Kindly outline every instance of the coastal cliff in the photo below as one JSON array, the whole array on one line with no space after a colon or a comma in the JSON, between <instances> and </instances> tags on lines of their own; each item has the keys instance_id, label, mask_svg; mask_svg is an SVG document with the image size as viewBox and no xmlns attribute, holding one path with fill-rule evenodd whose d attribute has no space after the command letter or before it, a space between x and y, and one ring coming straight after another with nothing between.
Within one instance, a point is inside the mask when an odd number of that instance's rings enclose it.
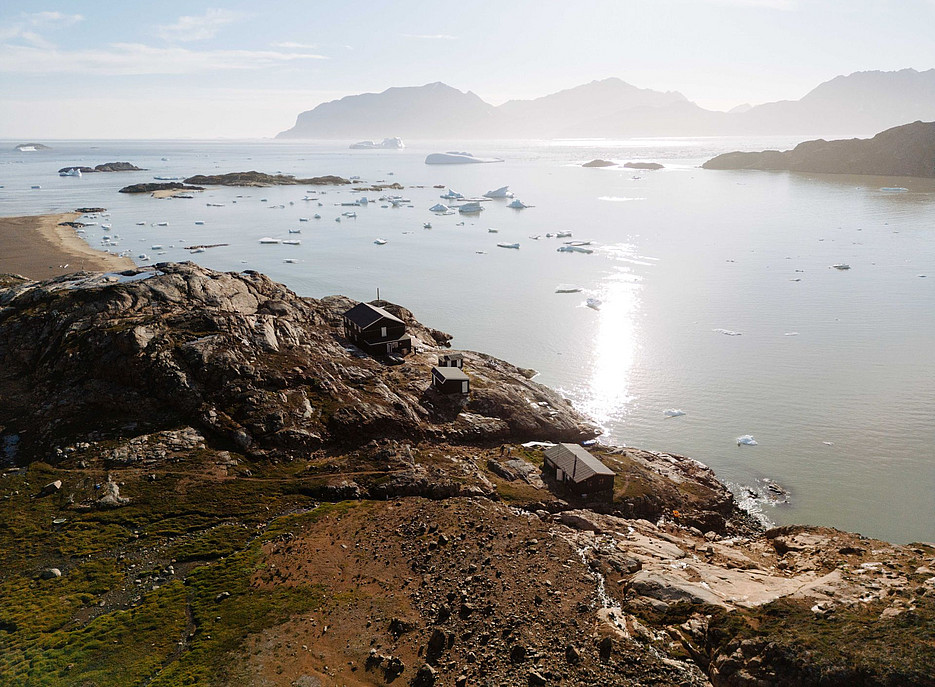
<instances>
[{"instance_id":1,"label":"coastal cliff","mask_svg":"<svg viewBox=\"0 0 935 687\"><path fill-rule=\"evenodd\" d=\"M452 342L449 335L422 324L402 306L378 303L405 323L415 351L399 365L365 355L344 339L341 314L356 303L344 297L302 298L257 272L220 273L185 262L115 274L79 273L42 282L0 276L0 455L10 467L0 472L0 681L26 684L39 673L46 684L402 685L771 685L930 684L935 652L935 548L922 544L901 547L826 528L790 527L762 531L708 468L691 459L655 451L596 445L591 450L614 474L613 498L599 502L566 494L543 470L541 443L594 438L597 429L555 392L530 380L531 372L481 353L463 352L472 392L466 397L442 397L430 388L429 369Z\"/></svg>"},{"instance_id":2,"label":"coastal cliff","mask_svg":"<svg viewBox=\"0 0 935 687\"><path fill-rule=\"evenodd\" d=\"M735 152L723 154L709 160L701 166L706 169L727 170L743 169L816 173L935 178L935 122L918 121L883 131L870 139L816 140L804 142L789 151Z\"/></svg>"}]
</instances>

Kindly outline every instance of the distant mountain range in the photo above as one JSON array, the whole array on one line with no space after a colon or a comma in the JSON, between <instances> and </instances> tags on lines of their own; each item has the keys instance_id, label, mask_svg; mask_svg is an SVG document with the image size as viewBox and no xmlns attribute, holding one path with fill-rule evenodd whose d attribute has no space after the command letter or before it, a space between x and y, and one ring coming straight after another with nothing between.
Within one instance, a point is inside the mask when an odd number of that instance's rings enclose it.
<instances>
[{"instance_id":1,"label":"distant mountain range","mask_svg":"<svg viewBox=\"0 0 935 687\"><path fill-rule=\"evenodd\" d=\"M741 106L726 113L703 109L676 91L664 92L638 88L615 77L596 81L532 100L512 100L495 107L471 92L463 92L440 82L417 87L393 87L381 93L360 94L325 103L298 115L295 127L278 134L277 138L340 139L391 135L418 139L463 138L530 138L838 133L843 134L868 134L916 120L935 120L935 69L919 72L911 68L892 72L873 71L853 73L824 82L797 101L779 101L753 107Z\"/></svg>"}]
</instances>

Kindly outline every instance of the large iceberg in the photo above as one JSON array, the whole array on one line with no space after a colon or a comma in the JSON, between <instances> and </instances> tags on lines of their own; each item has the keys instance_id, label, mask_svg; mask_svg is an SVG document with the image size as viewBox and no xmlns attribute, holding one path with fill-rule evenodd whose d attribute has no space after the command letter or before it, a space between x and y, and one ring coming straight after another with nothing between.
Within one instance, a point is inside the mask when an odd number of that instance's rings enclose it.
<instances>
[{"instance_id":1,"label":"large iceberg","mask_svg":"<svg viewBox=\"0 0 935 687\"><path fill-rule=\"evenodd\" d=\"M509 191L509 186L505 186L485 193L484 192L483 196L492 199L509 198L513 198L514 194Z\"/></svg>"},{"instance_id":2,"label":"large iceberg","mask_svg":"<svg viewBox=\"0 0 935 687\"><path fill-rule=\"evenodd\" d=\"M482 163L503 162L503 160L498 158L488 158L476 157L470 153L449 151L444 153L433 153L428 155L425 160L425 164L461 164Z\"/></svg>"},{"instance_id":3,"label":"large iceberg","mask_svg":"<svg viewBox=\"0 0 935 687\"><path fill-rule=\"evenodd\" d=\"M398 137L391 138L384 138L382 142L377 142L370 140L358 142L348 146L352 149L402 149L405 147L403 141Z\"/></svg>"}]
</instances>

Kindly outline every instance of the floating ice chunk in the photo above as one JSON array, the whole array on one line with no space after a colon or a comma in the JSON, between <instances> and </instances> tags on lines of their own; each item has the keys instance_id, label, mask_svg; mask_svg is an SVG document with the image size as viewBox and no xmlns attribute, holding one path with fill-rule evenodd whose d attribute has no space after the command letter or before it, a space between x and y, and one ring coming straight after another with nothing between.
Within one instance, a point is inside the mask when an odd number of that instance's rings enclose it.
<instances>
[{"instance_id":1,"label":"floating ice chunk","mask_svg":"<svg viewBox=\"0 0 935 687\"><path fill-rule=\"evenodd\" d=\"M533 206L525 204L519 199L516 199L507 205L508 208L515 209L525 209Z\"/></svg>"},{"instance_id":2,"label":"floating ice chunk","mask_svg":"<svg viewBox=\"0 0 935 687\"><path fill-rule=\"evenodd\" d=\"M752 435L743 435L736 439L738 446L744 445L751 446L755 446L759 444Z\"/></svg>"},{"instance_id":3,"label":"floating ice chunk","mask_svg":"<svg viewBox=\"0 0 935 687\"><path fill-rule=\"evenodd\" d=\"M834 442L828 441L823 441L822 443L827 446L833 446L834 444Z\"/></svg>"},{"instance_id":4,"label":"floating ice chunk","mask_svg":"<svg viewBox=\"0 0 935 687\"><path fill-rule=\"evenodd\" d=\"M667 409L662 413L667 417L677 417L686 415L685 411L678 409Z\"/></svg>"},{"instance_id":5,"label":"floating ice chunk","mask_svg":"<svg viewBox=\"0 0 935 687\"><path fill-rule=\"evenodd\" d=\"M484 197L493 199L508 198L513 198L514 194L509 191L509 186L505 186L494 190L483 193Z\"/></svg>"},{"instance_id":6,"label":"floating ice chunk","mask_svg":"<svg viewBox=\"0 0 935 687\"><path fill-rule=\"evenodd\" d=\"M433 153L428 155L425 160L425 164L461 164L482 163L503 162L503 160L498 158L490 158L476 157L470 153L449 151L445 153Z\"/></svg>"},{"instance_id":7,"label":"floating ice chunk","mask_svg":"<svg viewBox=\"0 0 935 687\"><path fill-rule=\"evenodd\" d=\"M833 264L831 267L838 270L847 270L851 269L850 265L845 263L836 263L838 264Z\"/></svg>"},{"instance_id":8,"label":"floating ice chunk","mask_svg":"<svg viewBox=\"0 0 935 687\"><path fill-rule=\"evenodd\" d=\"M432 212L441 213L446 213L450 211L450 208L444 204L438 203L428 209Z\"/></svg>"},{"instance_id":9,"label":"floating ice chunk","mask_svg":"<svg viewBox=\"0 0 935 687\"><path fill-rule=\"evenodd\" d=\"M739 336L743 333L735 331L721 328L718 328L711 331L729 336Z\"/></svg>"},{"instance_id":10,"label":"floating ice chunk","mask_svg":"<svg viewBox=\"0 0 935 687\"><path fill-rule=\"evenodd\" d=\"M560 284L555 288L555 293L573 293L580 292L581 288L574 285L568 284Z\"/></svg>"},{"instance_id":11,"label":"floating ice chunk","mask_svg":"<svg viewBox=\"0 0 935 687\"><path fill-rule=\"evenodd\" d=\"M790 336L788 337L797 336L800 334L797 332L787 332L783 334L785 335L783 336Z\"/></svg>"}]
</instances>

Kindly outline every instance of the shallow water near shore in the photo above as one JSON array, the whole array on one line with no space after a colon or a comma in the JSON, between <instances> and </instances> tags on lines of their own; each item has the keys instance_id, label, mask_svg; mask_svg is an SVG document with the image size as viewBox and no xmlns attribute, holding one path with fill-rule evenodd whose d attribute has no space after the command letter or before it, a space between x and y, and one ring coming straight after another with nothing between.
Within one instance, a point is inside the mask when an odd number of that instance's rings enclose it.
<instances>
[{"instance_id":1,"label":"shallow water near shore","mask_svg":"<svg viewBox=\"0 0 935 687\"><path fill-rule=\"evenodd\" d=\"M641 140L415 144L402 151L350 150L336 143L252 142L49 142L53 150L23 154L12 149L20 141L0 142L0 215L42 214L98 205L110 210L84 233L93 248L107 235L140 264L184 259L222 270L258 269L308 297L342 293L363 300L380 296L409 307L422 322L454 334L454 347L481 350L541 372L537 380L559 389L606 428L607 441L692 456L710 466L743 497L772 479L788 492L787 504L761 497L746 502L774 522L826 524L898 542L935 539L935 238L935 182L925 180L700 170L700 162L728 149L791 148L799 139L645 139ZM413 207L382 207L381 192L354 193L350 187L213 188L186 200L117 194L117 188L162 177L249 170L310 176L328 174L401 184ZM489 201L480 216L436 216L428 211L443 192L440 183L473 197L506 184L531 209L510 210L504 200ZM425 154L449 149L505 158L503 163L461 166L426 166ZM58 177L58 167L130 160L147 171ZM662 162L664 170L582 169L580 163L595 158ZM592 240L593 254L556 252L567 240ZM301 245L259 245L265 236L301 240ZM363 195L374 201L363 208L339 207ZM229 243L193 255L183 246ZM579 286L579 293L554 293L558 283ZM738 436L755 436L757 446L738 446ZM546 238L557 231L572 231L572 238ZM587 297L601 300L599 310L585 306ZM520 250L505 250L495 244L515 242ZM681 409L684 416L666 417L666 409ZM884 187L906 187L906 192L880 191Z\"/></svg>"}]
</instances>

